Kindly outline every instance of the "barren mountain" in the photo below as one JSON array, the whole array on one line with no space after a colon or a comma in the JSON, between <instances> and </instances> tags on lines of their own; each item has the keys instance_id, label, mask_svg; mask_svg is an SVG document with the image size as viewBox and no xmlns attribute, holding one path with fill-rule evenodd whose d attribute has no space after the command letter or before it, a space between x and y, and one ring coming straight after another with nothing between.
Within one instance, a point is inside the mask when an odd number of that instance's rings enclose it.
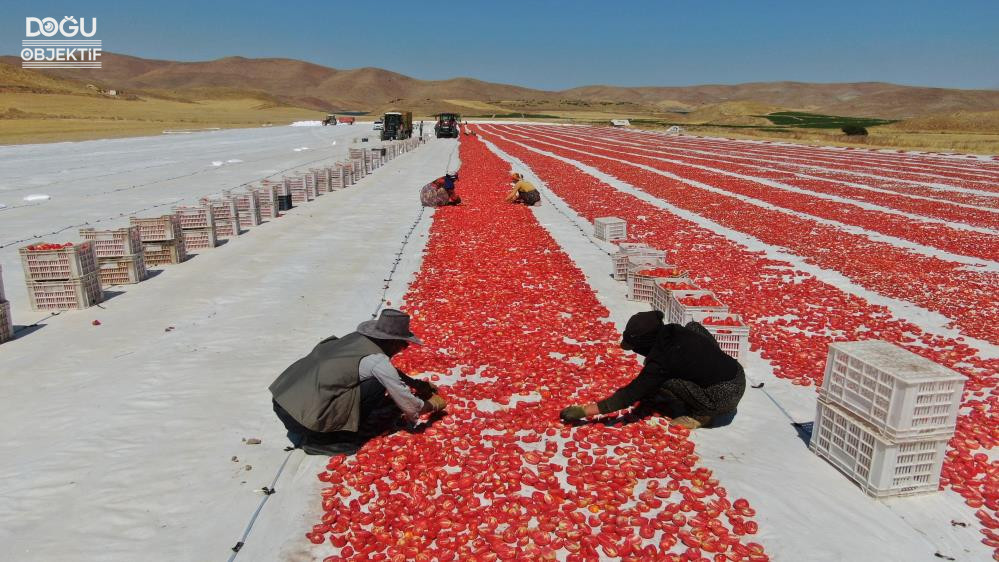
<instances>
[{"instance_id":1,"label":"barren mountain","mask_svg":"<svg viewBox=\"0 0 999 562\"><path fill-rule=\"evenodd\" d=\"M784 108L839 115L904 118L930 114L999 110L999 90L963 90L905 86L879 82L822 84L795 82L781 82L675 87L626 87L594 85L553 92L463 78L427 82L379 68L340 70L297 60L275 58L253 59L233 57L201 62L179 62L147 59L105 52L100 70L65 70L23 71L128 91L146 92L167 97L201 99L205 97L242 95L310 109L379 111L396 106L427 112L453 110L466 112L477 105L522 111L533 106L542 110L568 103L577 108L618 105L622 111L656 113L695 110L726 103L726 120L737 114L740 101L749 112L762 108ZM9 87L10 71L0 74L0 88ZM0 57L0 62L19 67L18 57Z\"/></svg>"}]
</instances>

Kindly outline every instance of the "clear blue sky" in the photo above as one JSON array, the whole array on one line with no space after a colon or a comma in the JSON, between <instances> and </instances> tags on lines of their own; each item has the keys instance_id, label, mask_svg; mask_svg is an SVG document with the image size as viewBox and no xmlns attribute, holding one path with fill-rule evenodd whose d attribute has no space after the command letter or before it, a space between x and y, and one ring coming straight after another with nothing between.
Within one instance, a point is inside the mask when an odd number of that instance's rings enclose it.
<instances>
[{"instance_id":1,"label":"clear blue sky","mask_svg":"<svg viewBox=\"0 0 999 562\"><path fill-rule=\"evenodd\" d=\"M106 50L150 58L177 60L207 60L231 55L296 58L338 68L380 67L422 79L440 79L461 76L544 89L561 89L590 84L638 85L681 85L783 80L818 82L869 81L961 88L999 88L999 0L950 1L907 0L829 1L678 0L648 1L421 1L353 0L345 2L297 1L176 1L164 2L1 0L0 53L18 54L26 17L98 17L98 37Z\"/></svg>"}]
</instances>

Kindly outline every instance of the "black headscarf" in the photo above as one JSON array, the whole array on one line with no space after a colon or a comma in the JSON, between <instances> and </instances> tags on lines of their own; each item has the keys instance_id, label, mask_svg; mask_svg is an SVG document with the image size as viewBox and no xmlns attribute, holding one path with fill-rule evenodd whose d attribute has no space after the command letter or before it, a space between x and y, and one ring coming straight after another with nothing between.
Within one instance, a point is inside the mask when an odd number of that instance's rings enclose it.
<instances>
[{"instance_id":1,"label":"black headscarf","mask_svg":"<svg viewBox=\"0 0 999 562\"><path fill-rule=\"evenodd\" d=\"M660 331L664 326L663 322L664 314L660 311L649 311L635 314L629 320L623 333L622 344L643 356L648 356L657 339Z\"/></svg>"}]
</instances>

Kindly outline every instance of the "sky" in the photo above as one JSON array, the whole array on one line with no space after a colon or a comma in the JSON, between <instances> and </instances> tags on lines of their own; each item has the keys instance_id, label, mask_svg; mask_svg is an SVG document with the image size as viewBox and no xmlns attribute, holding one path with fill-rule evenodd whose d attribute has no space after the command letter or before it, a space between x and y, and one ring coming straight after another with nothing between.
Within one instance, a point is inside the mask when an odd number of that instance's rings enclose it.
<instances>
[{"instance_id":1,"label":"sky","mask_svg":"<svg viewBox=\"0 0 999 562\"><path fill-rule=\"evenodd\" d=\"M911 85L980 89L999 89L999 0L943 1L912 0L822 1L713 0L611 1L415 1L201 1L175 0L167 2L0 0L0 53L17 54L25 37L25 17L98 17L98 34L105 50L147 58L189 61L214 59L229 56L294 58L337 68L379 67L421 79L444 79L461 76L548 90L598 84L625 86L673 86L789 80L811 82L880 81Z\"/></svg>"}]
</instances>

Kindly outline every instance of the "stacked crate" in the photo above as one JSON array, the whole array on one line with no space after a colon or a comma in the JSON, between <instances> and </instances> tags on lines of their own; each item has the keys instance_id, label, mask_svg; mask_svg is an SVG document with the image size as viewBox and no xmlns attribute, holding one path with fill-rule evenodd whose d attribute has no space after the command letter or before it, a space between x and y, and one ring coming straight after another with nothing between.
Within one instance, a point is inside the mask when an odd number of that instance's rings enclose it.
<instances>
[{"instance_id":1,"label":"stacked crate","mask_svg":"<svg viewBox=\"0 0 999 562\"><path fill-rule=\"evenodd\" d=\"M815 453L830 462L871 496L882 497L924 493L938 490L940 474L948 443L954 434L965 378L959 374L888 342L870 341L831 343L809 448Z\"/></svg>"},{"instance_id":2,"label":"stacked crate","mask_svg":"<svg viewBox=\"0 0 999 562\"><path fill-rule=\"evenodd\" d=\"M209 205L203 204L199 206L182 206L174 207L174 213L177 217L181 227L182 236L186 251L194 250L209 249L217 247L217 238L216 227L213 213Z\"/></svg>"},{"instance_id":3,"label":"stacked crate","mask_svg":"<svg viewBox=\"0 0 999 562\"><path fill-rule=\"evenodd\" d=\"M331 191L331 182L333 171L330 167L323 167L325 168L312 169L311 172L315 174L317 179L317 190L320 195Z\"/></svg>"},{"instance_id":4,"label":"stacked crate","mask_svg":"<svg viewBox=\"0 0 999 562\"><path fill-rule=\"evenodd\" d=\"M41 249L34 245L21 248L20 253L27 286L30 305L33 310L51 310L84 309L103 301L103 293L97 269L97 258L93 245L87 241L79 244L49 249Z\"/></svg>"},{"instance_id":5,"label":"stacked crate","mask_svg":"<svg viewBox=\"0 0 999 562\"><path fill-rule=\"evenodd\" d=\"M261 219L264 220L277 218L279 213L278 192L278 188L275 184L269 183L253 189L257 194Z\"/></svg>"},{"instance_id":6,"label":"stacked crate","mask_svg":"<svg viewBox=\"0 0 999 562\"><path fill-rule=\"evenodd\" d=\"M0 344L13 339L13 324L10 303L5 299L2 276L2 269L0 269Z\"/></svg>"},{"instance_id":7,"label":"stacked crate","mask_svg":"<svg viewBox=\"0 0 999 562\"><path fill-rule=\"evenodd\" d=\"M256 192L252 191L237 193L225 193L223 194L235 202L238 213L238 221L241 228L248 229L251 227L260 225L262 221L259 198Z\"/></svg>"},{"instance_id":8,"label":"stacked crate","mask_svg":"<svg viewBox=\"0 0 999 562\"><path fill-rule=\"evenodd\" d=\"M630 265L666 265L666 251L653 248L643 243L618 243L619 250L611 255L614 280L626 281L628 269Z\"/></svg>"},{"instance_id":9,"label":"stacked crate","mask_svg":"<svg viewBox=\"0 0 999 562\"><path fill-rule=\"evenodd\" d=\"M145 218L131 217L130 224L138 228L143 247L145 262L146 266L182 263L187 258L187 254L179 218L173 214L152 218Z\"/></svg>"},{"instance_id":10,"label":"stacked crate","mask_svg":"<svg viewBox=\"0 0 999 562\"><path fill-rule=\"evenodd\" d=\"M284 180L290 193L292 205L301 205L309 201L308 194L304 177L300 176L294 177L285 177Z\"/></svg>"},{"instance_id":11,"label":"stacked crate","mask_svg":"<svg viewBox=\"0 0 999 562\"><path fill-rule=\"evenodd\" d=\"M331 190L337 190L345 188L349 185L346 170L341 164L337 164L331 171L330 184Z\"/></svg>"},{"instance_id":12,"label":"stacked crate","mask_svg":"<svg viewBox=\"0 0 999 562\"><path fill-rule=\"evenodd\" d=\"M203 198L200 202L211 209L215 226L216 237L227 239L236 237L241 234L239 212L235 201L231 198L213 199Z\"/></svg>"},{"instance_id":13,"label":"stacked crate","mask_svg":"<svg viewBox=\"0 0 999 562\"><path fill-rule=\"evenodd\" d=\"M674 291L687 291L700 289L689 279L676 280L657 282L653 291L652 305L653 309L661 311L668 315L670 299Z\"/></svg>"},{"instance_id":14,"label":"stacked crate","mask_svg":"<svg viewBox=\"0 0 999 562\"><path fill-rule=\"evenodd\" d=\"M279 181L267 180L266 179L261 181L261 185L265 188L270 188L274 191L278 204L277 211L285 211L292 208L292 204L290 194L289 184L283 179Z\"/></svg>"},{"instance_id":15,"label":"stacked crate","mask_svg":"<svg viewBox=\"0 0 999 562\"><path fill-rule=\"evenodd\" d=\"M102 287L126 284L132 284L140 282L146 278L145 257L138 227L130 226L111 230L98 230L91 228L80 229L79 233L82 238L93 245L98 262L98 274Z\"/></svg>"},{"instance_id":16,"label":"stacked crate","mask_svg":"<svg viewBox=\"0 0 999 562\"><path fill-rule=\"evenodd\" d=\"M594 219L594 237L608 242L626 239L626 233L627 229L625 220L615 217L602 217Z\"/></svg>"},{"instance_id":17,"label":"stacked crate","mask_svg":"<svg viewBox=\"0 0 999 562\"><path fill-rule=\"evenodd\" d=\"M317 174L310 170L301 175L305 182L307 200L310 201L314 200L320 195L319 190Z\"/></svg>"}]
</instances>

